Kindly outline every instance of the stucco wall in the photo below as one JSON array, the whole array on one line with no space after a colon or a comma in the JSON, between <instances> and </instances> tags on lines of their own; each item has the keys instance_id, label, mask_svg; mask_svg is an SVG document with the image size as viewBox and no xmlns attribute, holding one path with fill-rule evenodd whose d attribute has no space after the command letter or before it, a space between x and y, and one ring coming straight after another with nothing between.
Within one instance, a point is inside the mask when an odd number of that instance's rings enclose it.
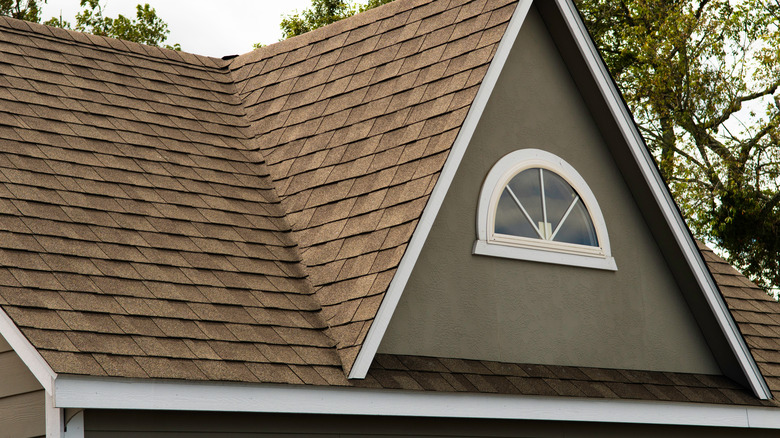
<instances>
[{"instance_id":1,"label":"stucco wall","mask_svg":"<svg viewBox=\"0 0 780 438\"><path fill-rule=\"evenodd\" d=\"M707 373L721 373L616 164L609 152L537 11L533 7L520 33L432 229L379 349L379 352L495 360L499 361ZM521 148L540 148L562 157L580 173L595 194L604 215L618 271L614 272L471 255L476 235L476 208L482 181L495 162L505 154Z\"/></svg>"}]
</instances>

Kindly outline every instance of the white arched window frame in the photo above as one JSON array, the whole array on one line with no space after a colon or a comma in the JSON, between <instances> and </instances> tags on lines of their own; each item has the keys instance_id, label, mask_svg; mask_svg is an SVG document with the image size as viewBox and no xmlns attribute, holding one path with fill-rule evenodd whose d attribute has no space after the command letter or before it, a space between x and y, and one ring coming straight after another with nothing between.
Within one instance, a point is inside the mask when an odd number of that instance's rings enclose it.
<instances>
[{"instance_id":1,"label":"white arched window frame","mask_svg":"<svg viewBox=\"0 0 780 438\"><path fill-rule=\"evenodd\" d=\"M533 261L616 271L617 267L612 255L605 221L595 197L585 181L575 169L561 158L548 152L536 149L523 149L511 153L501 158L490 170L483 185L479 200L477 215L477 233L478 237L473 249L474 254ZM495 233L495 219L499 199L504 189L513 177L528 168L540 168L553 172L562 178L576 191L587 210L594 226L599 246L591 246L516 236L509 236Z\"/></svg>"}]
</instances>

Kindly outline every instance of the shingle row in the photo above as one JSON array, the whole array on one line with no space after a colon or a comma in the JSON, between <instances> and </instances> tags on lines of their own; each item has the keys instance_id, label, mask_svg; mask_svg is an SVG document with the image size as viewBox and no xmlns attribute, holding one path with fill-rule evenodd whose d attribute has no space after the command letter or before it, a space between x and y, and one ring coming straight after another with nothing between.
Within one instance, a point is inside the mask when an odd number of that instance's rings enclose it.
<instances>
[{"instance_id":1,"label":"shingle row","mask_svg":"<svg viewBox=\"0 0 780 438\"><path fill-rule=\"evenodd\" d=\"M567 366L516 364L486 361L380 354L376 356L366 379L355 385L363 387L411 390L420 391L463 392L544 396L603 398L746 405L778 406L777 401L761 401L726 377L697 374L609 369Z\"/></svg>"},{"instance_id":2,"label":"shingle row","mask_svg":"<svg viewBox=\"0 0 780 438\"><path fill-rule=\"evenodd\" d=\"M249 145L263 153L300 248L319 302L349 370L376 313L459 130L516 5L512 0L398 1L316 31L237 58L230 66L254 136Z\"/></svg>"},{"instance_id":3,"label":"shingle row","mask_svg":"<svg viewBox=\"0 0 780 438\"><path fill-rule=\"evenodd\" d=\"M770 389L776 393L780 390L780 304L735 269L706 246L699 243L699 247L710 270L755 360Z\"/></svg>"}]
</instances>

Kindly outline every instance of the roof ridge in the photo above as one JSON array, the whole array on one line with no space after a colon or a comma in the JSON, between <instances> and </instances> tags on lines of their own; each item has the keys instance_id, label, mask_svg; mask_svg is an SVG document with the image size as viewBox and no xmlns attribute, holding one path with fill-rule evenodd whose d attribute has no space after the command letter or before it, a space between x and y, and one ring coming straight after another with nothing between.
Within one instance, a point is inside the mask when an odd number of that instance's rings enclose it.
<instances>
[{"instance_id":1,"label":"roof ridge","mask_svg":"<svg viewBox=\"0 0 780 438\"><path fill-rule=\"evenodd\" d=\"M138 43L115 38L96 35L84 32L79 32L74 30L54 27L39 23L35 23L6 16L0 16L0 28L9 31L20 34L32 33L39 37L57 41L67 41L73 44L92 47L138 57L149 57L186 65L191 67L222 71L229 64L222 59Z\"/></svg>"},{"instance_id":2,"label":"roof ridge","mask_svg":"<svg viewBox=\"0 0 780 438\"><path fill-rule=\"evenodd\" d=\"M279 41L248 52L230 60L229 68L233 70L245 64L256 62L262 59L269 58L281 53L295 50L305 46L309 46L325 40L335 35L351 31L365 25L373 23L378 19L377 15L392 15L412 9L422 4L443 0L409 0L407 1L393 1L365 11L357 13L351 16L296 36Z\"/></svg>"}]
</instances>

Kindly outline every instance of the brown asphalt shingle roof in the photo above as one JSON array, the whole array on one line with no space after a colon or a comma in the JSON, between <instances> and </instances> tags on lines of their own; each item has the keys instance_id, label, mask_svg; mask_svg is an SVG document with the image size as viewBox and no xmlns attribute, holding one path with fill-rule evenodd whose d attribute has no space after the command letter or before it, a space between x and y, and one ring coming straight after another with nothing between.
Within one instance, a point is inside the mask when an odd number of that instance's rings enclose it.
<instances>
[{"instance_id":1,"label":"brown asphalt shingle roof","mask_svg":"<svg viewBox=\"0 0 780 438\"><path fill-rule=\"evenodd\" d=\"M347 381L346 376L365 337L515 7L512 0L400 0L309 33L226 61L67 31L0 17L0 305L57 374L352 386L395 389L658 400L765 405L726 378L700 375L503 363L455 359L378 355L365 380ZM775 302L703 246L701 250L772 391L780 390L780 313Z\"/></svg>"},{"instance_id":2,"label":"brown asphalt shingle roof","mask_svg":"<svg viewBox=\"0 0 780 438\"><path fill-rule=\"evenodd\" d=\"M293 236L264 162L250 151L244 112L223 61L64 31L52 37L47 27L0 17L0 304L56 372L107 376L314 383L318 368L342 369L300 259Z\"/></svg>"},{"instance_id":3,"label":"brown asphalt shingle roof","mask_svg":"<svg viewBox=\"0 0 780 438\"><path fill-rule=\"evenodd\" d=\"M700 243L699 247L709 269L712 274L741 333L770 389L776 394L780 393L780 304L761 289L751 282L724 260L718 256L710 249Z\"/></svg>"},{"instance_id":4,"label":"brown asphalt shingle roof","mask_svg":"<svg viewBox=\"0 0 780 438\"><path fill-rule=\"evenodd\" d=\"M446 392L475 392L497 394L623 399L765 406L778 406L778 401L763 401L756 398L748 391L726 377L710 375L546 365L514 364L486 361L378 354L365 380L350 381L353 385L361 387Z\"/></svg>"},{"instance_id":5,"label":"brown asphalt shingle roof","mask_svg":"<svg viewBox=\"0 0 780 438\"><path fill-rule=\"evenodd\" d=\"M511 0L413 1L394 2L324 28L236 58L230 66L253 133L252 145L262 153L291 224L317 298L348 372L356 357L454 141L517 3Z\"/></svg>"}]
</instances>

